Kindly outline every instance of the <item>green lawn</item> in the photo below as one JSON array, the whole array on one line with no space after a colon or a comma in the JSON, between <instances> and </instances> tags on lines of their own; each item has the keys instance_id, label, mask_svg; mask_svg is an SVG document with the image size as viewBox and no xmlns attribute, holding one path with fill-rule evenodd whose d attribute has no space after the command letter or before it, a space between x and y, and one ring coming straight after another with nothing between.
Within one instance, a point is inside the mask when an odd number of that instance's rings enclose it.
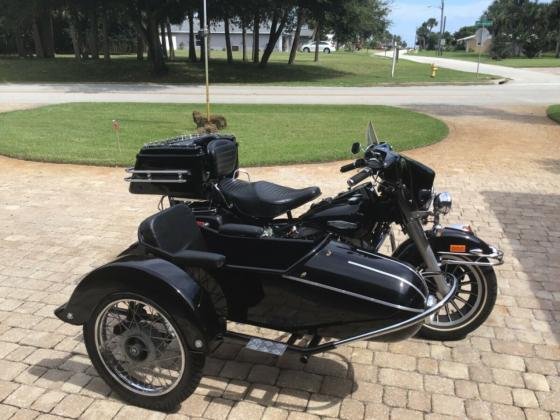
<instances>
[{"instance_id":1,"label":"green lawn","mask_svg":"<svg viewBox=\"0 0 560 420\"><path fill-rule=\"evenodd\" d=\"M474 74L445 69L439 70L437 78L431 79L430 65L401 60L398 65L395 79L390 78L391 60L383 57L375 57L370 53L357 53L339 52L331 54L321 54L319 63L313 63L313 54L307 53L298 54L296 65L287 65L288 53L274 53L267 68L262 69L252 63L242 63L239 52L234 55L236 59L234 65L228 65L223 52L211 52L210 77L212 83L243 84L300 85L333 86L370 86L382 84L458 83L479 81ZM152 77L148 61L139 62L132 56L116 56L108 63L103 60L80 62L69 56L61 56L54 59L46 60L10 58L0 58L0 82L148 82L194 84L202 84L204 80L204 69L201 63L190 64L183 56L169 63L169 73L160 77ZM482 76L482 80L491 79L491 76Z\"/></svg>"},{"instance_id":2,"label":"green lawn","mask_svg":"<svg viewBox=\"0 0 560 420\"><path fill-rule=\"evenodd\" d=\"M486 55L481 55L481 63L492 64L516 68L533 67L560 67L560 59L555 58L553 53L545 54L541 57L530 59L525 57L513 58L509 58L501 60L495 60ZM448 52L444 52L443 58L448 58L478 62L478 53L469 53L462 51L450 51ZM420 51L416 53L418 55L431 57L435 57L435 51L428 51Z\"/></svg>"},{"instance_id":3,"label":"green lawn","mask_svg":"<svg viewBox=\"0 0 560 420\"><path fill-rule=\"evenodd\" d=\"M551 105L547 110L547 115L553 120L559 123L560 123L560 105Z\"/></svg>"},{"instance_id":4,"label":"green lawn","mask_svg":"<svg viewBox=\"0 0 560 420\"><path fill-rule=\"evenodd\" d=\"M225 132L236 134L240 145L240 161L242 166L267 165L347 159L351 158L350 149L351 143L357 140L363 141L366 124L372 119L381 138L387 140L398 150L411 149L439 141L447 135L449 128L441 121L422 114L398 108L379 106L264 105L214 105L211 111L226 116L229 125ZM93 103L77 103L51 106L0 114L0 154L31 160L80 163L111 166L116 165L133 165L136 153L145 142L194 131L191 115L193 109L203 109L202 105L184 104ZM119 119L121 126L120 140L123 151L119 152L112 126L112 119Z\"/></svg>"}]
</instances>

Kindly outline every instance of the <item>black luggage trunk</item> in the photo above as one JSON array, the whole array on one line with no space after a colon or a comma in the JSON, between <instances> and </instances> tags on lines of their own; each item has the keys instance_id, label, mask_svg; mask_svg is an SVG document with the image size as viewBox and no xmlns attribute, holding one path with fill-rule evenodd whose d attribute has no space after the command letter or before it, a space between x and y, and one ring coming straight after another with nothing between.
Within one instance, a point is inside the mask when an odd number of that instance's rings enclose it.
<instances>
[{"instance_id":1,"label":"black luggage trunk","mask_svg":"<svg viewBox=\"0 0 560 420\"><path fill-rule=\"evenodd\" d=\"M233 176L238 167L237 158L237 143L234 136L218 134L205 134L194 136L184 136L147 144L142 147L136 158L135 166L126 171L132 175L125 180L130 182L130 192L136 194L149 194L192 199L204 199L208 196L212 183L225 176ZM216 156L212 156L208 151L208 145L215 140L225 140L230 142L235 151L236 162L231 172L225 175L218 173L216 166Z\"/></svg>"}]
</instances>

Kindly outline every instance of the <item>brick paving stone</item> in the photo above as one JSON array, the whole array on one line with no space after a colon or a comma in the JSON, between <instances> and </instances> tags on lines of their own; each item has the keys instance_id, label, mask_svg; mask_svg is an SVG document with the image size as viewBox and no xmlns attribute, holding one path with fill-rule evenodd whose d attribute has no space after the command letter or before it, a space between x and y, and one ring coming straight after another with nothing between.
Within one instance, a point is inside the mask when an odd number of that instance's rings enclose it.
<instances>
[{"instance_id":1,"label":"brick paving stone","mask_svg":"<svg viewBox=\"0 0 560 420\"><path fill-rule=\"evenodd\" d=\"M312 414L306 413L294 412L290 412L288 416L288 420L320 420L320 417Z\"/></svg>"},{"instance_id":2,"label":"brick paving stone","mask_svg":"<svg viewBox=\"0 0 560 420\"><path fill-rule=\"evenodd\" d=\"M288 413L290 413L286 410L275 407L266 407L262 417L262 420L286 420L288 417Z\"/></svg>"},{"instance_id":3,"label":"brick paving stone","mask_svg":"<svg viewBox=\"0 0 560 420\"><path fill-rule=\"evenodd\" d=\"M43 373L35 382L35 385L42 387L54 389L57 388L61 388L72 375L72 372L55 369L50 369Z\"/></svg>"},{"instance_id":4,"label":"brick paving stone","mask_svg":"<svg viewBox=\"0 0 560 420\"><path fill-rule=\"evenodd\" d=\"M461 398L466 399L479 398L479 393L477 385L475 382L464 380L455 380L455 395Z\"/></svg>"},{"instance_id":5,"label":"brick paving stone","mask_svg":"<svg viewBox=\"0 0 560 420\"><path fill-rule=\"evenodd\" d=\"M399 407L403 408L407 406L407 390L399 388L391 387L385 387L383 390L383 398L382 400L385 405L392 407Z\"/></svg>"},{"instance_id":6,"label":"brick paving stone","mask_svg":"<svg viewBox=\"0 0 560 420\"><path fill-rule=\"evenodd\" d=\"M310 398L308 403L307 412L318 416L325 417L332 417L336 418L339 414L341 406L341 400L337 398L330 396L319 394L312 394Z\"/></svg>"},{"instance_id":7,"label":"brick paving stone","mask_svg":"<svg viewBox=\"0 0 560 420\"><path fill-rule=\"evenodd\" d=\"M347 398L342 401L340 411L340 419L351 420L360 419L364 418L365 409L365 405L359 401Z\"/></svg>"},{"instance_id":8,"label":"brick paving stone","mask_svg":"<svg viewBox=\"0 0 560 420\"><path fill-rule=\"evenodd\" d=\"M541 409L526 408L525 410L524 408L525 415L527 420L550 420L551 418L551 414Z\"/></svg>"},{"instance_id":9,"label":"brick paving stone","mask_svg":"<svg viewBox=\"0 0 560 420\"><path fill-rule=\"evenodd\" d=\"M65 417L78 418L89 406L92 402L94 400L86 396L74 395L68 395L58 404L54 408L51 413Z\"/></svg>"},{"instance_id":10,"label":"brick paving stone","mask_svg":"<svg viewBox=\"0 0 560 420\"><path fill-rule=\"evenodd\" d=\"M227 361L224 366L219 376L226 378L243 380L247 377L253 365L249 363L245 363L236 361Z\"/></svg>"},{"instance_id":11,"label":"brick paving stone","mask_svg":"<svg viewBox=\"0 0 560 420\"><path fill-rule=\"evenodd\" d=\"M45 391L45 389L33 386L27 385L22 385L14 391L7 397L3 401L4 403L22 408L29 408Z\"/></svg>"},{"instance_id":12,"label":"brick paving stone","mask_svg":"<svg viewBox=\"0 0 560 420\"><path fill-rule=\"evenodd\" d=\"M388 368L384 368L379 370L379 380L381 384L385 385L401 387L409 389L422 390L423 388L423 380L422 375L414 372L406 372Z\"/></svg>"},{"instance_id":13,"label":"brick paving stone","mask_svg":"<svg viewBox=\"0 0 560 420\"><path fill-rule=\"evenodd\" d=\"M390 352L376 352L374 362L376 366L381 367L394 368L396 369L413 371L416 370L416 360L414 357L405 355L389 353Z\"/></svg>"},{"instance_id":14,"label":"brick paving stone","mask_svg":"<svg viewBox=\"0 0 560 420\"><path fill-rule=\"evenodd\" d=\"M407 407L414 410L427 412L431 412L431 395L427 393L419 391L408 391Z\"/></svg>"},{"instance_id":15,"label":"brick paving stone","mask_svg":"<svg viewBox=\"0 0 560 420\"><path fill-rule=\"evenodd\" d=\"M19 385L15 383L7 381L0 381L0 401L4 400L7 396L11 394L13 391L19 387Z\"/></svg>"},{"instance_id":16,"label":"brick paving stone","mask_svg":"<svg viewBox=\"0 0 560 420\"><path fill-rule=\"evenodd\" d=\"M280 372L280 374L277 383L278 386L282 387L286 387L298 389L305 391L312 392L318 392L321 386L322 378L320 375L310 373L302 371L290 370L284 370Z\"/></svg>"},{"instance_id":17,"label":"brick paving stone","mask_svg":"<svg viewBox=\"0 0 560 420\"><path fill-rule=\"evenodd\" d=\"M456 379L468 379L469 377L468 366L464 364L460 363L453 362L447 361L440 361L439 366L439 371L441 375L451 378Z\"/></svg>"},{"instance_id":18,"label":"brick paving stone","mask_svg":"<svg viewBox=\"0 0 560 420\"><path fill-rule=\"evenodd\" d=\"M539 407L537 399L534 392L530 390L526 389L513 389L512 391L514 404L518 407L525 408L535 408Z\"/></svg>"},{"instance_id":19,"label":"brick paving stone","mask_svg":"<svg viewBox=\"0 0 560 420\"><path fill-rule=\"evenodd\" d=\"M352 394L353 399L365 402L381 402L383 391L383 387L379 386L381 385L365 382L358 382L354 384L354 390Z\"/></svg>"},{"instance_id":20,"label":"brick paving stone","mask_svg":"<svg viewBox=\"0 0 560 420\"><path fill-rule=\"evenodd\" d=\"M41 413L38 412L33 410L27 409L20 409L9 419L12 420L32 420L38 417Z\"/></svg>"},{"instance_id":21,"label":"brick paving stone","mask_svg":"<svg viewBox=\"0 0 560 420\"><path fill-rule=\"evenodd\" d=\"M454 395L455 391L454 381L450 379L437 376L429 375L425 375L424 380L425 390L428 392L441 394Z\"/></svg>"},{"instance_id":22,"label":"brick paving stone","mask_svg":"<svg viewBox=\"0 0 560 420\"><path fill-rule=\"evenodd\" d=\"M165 418L165 414L159 412L147 410L139 407L131 406L124 406L117 414L114 418L116 420L130 420L134 419L151 420L162 420Z\"/></svg>"},{"instance_id":23,"label":"brick paving stone","mask_svg":"<svg viewBox=\"0 0 560 420\"><path fill-rule=\"evenodd\" d=\"M491 418L491 408L490 403L484 401L476 400L466 400L465 403L466 414L468 418L479 420Z\"/></svg>"},{"instance_id":24,"label":"brick paving stone","mask_svg":"<svg viewBox=\"0 0 560 420\"><path fill-rule=\"evenodd\" d=\"M437 413L449 415L460 416L464 415L464 404L462 399L455 397L446 395L432 394L432 410Z\"/></svg>"},{"instance_id":25,"label":"brick paving stone","mask_svg":"<svg viewBox=\"0 0 560 420\"><path fill-rule=\"evenodd\" d=\"M233 407L228 417L228 420L242 420L259 419L263 414L266 408L257 404L248 402L240 401Z\"/></svg>"},{"instance_id":26,"label":"brick paving stone","mask_svg":"<svg viewBox=\"0 0 560 420\"><path fill-rule=\"evenodd\" d=\"M254 365L251 370L247 379L247 380L251 382L255 382L272 385L276 383L277 378L279 374L279 370L277 367L262 365Z\"/></svg>"},{"instance_id":27,"label":"brick paving stone","mask_svg":"<svg viewBox=\"0 0 560 420\"><path fill-rule=\"evenodd\" d=\"M285 388L280 391L276 399L275 405L288 410L305 411L309 400L310 394L307 392L295 389Z\"/></svg>"},{"instance_id":28,"label":"brick paving stone","mask_svg":"<svg viewBox=\"0 0 560 420\"><path fill-rule=\"evenodd\" d=\"M245 398L248 401L252 401L259 404L266 406L273 404L276 400L279 392L279 388L271 385L261 384L253 384L247 394Z\"/></svg>"},{"instance_id":29,"label":"brick paving stone","mask_svg":"<svg viewBox=\"0 0 560 420\"><path fill-rule=\"evenodd\" d=\"M13 380L16 377L24 370L27 368L27 365L17 362L13 362L4 360L0 360L0 380L9 381Z\"/></svg>"},{"instance_id":30,"label":"brick paving stone","mask_svg":"<svg viewBox=\"0 0 560 420\"><path fill-rule=\"evenodd\" d=\"M235 400L240 400L244 399L250 387L250 383L243 381L236 380L232 380L227 385L222 397L226 399Z\"/></svg>"},{"instance_id":31,"label":"brick paving stone","mask_svg":"<svg viewBox=\"0 0 560 420\"><path fill-rule=\"evenodd\" d=\"M14 415L18 410L18 408L11 406L3 404L0 404L0 418L4 419L8 419Z\"/></svg>"},{"instance_id":32,"label":"brick paving stone","mask_svg":"<svg viewBox=\"0 0 560 420\"><path fill-rule=\"evenodd\" d=\"M39 397L31 406L32 409L37 410L43 412L50 412L63 398L67 396L67 394L59 391L53 390L48 390Z\"/></svg>"},{"instance_id":33,"label":"brick paving stone","mask_svg":"<svg viewBox=\"0 0 560 420\"><path fill-rule=\"evenodd\" d=\"M493 384L479 384L479 388L480 394L482 399L486 401L505 404L513 404L511 389L507 387L502 386Z\"/></svg>"},{"instance_id":34,"label":"brick paving stone","mask_svg":"<svg viewBox=\"0 0 560 420\"><path fill-rule=\"evenodd\" d=\"M519 387L521 388L525 386L524 380L521 372L504 369L500 369L494 368L496 369L492 369L492 373L494 380L495 384L513 387Z\"/></svg>"},{"instance_id":35,"label":"brick paving stone","mask_svg":"<svg viewBox=\"0 0 560 420\"><path fill-rule=\"evenodd\" d=\"M419 411L406 409L402 408L393 408L391 411L390 417L391 419L408 420L415 420L423 417L423 413Z\"/></svg>"},{"instance_id":36,"label":"brick paving stone","mask_svg":"<svg viewBox=\"0 0 560 420\"><path fill-rule=\"evenodd\" d=\"M351 394L354 384L353 380L329 376L325 376L322 383L320 392L324 394L331 395L343 398L350 394Z\"/></svg>"},{"instance_id":37,"label":"brick paving stone","mask_svg":"<svg viewBox=\"0 0 560 420\"><path fill-rule=\"evenodd\" d=\"M221 398L214 398L210 403L207 408L204 414L204 418L215 420L222 420L226 418L229 414L235 402Z\"/></svg>"},{"instance_id":38,"label":"brick paving stone","mask_svg":"<svg viewBox=\"0 0 560 420\"><path fill-rule=\"evenodd\" d=\"M549 391L550 389L549 385L545 376L537 373L533 373L527 372L528 373L523 373L523 377L526 387L532 390L539 391Z\"/></svg>"},{"instance_id":39,"label":"brick paving stone","mask_svg":"<svg viewBox=\"0 0 560 420\"><path fill-rule=\"evenodd\" d=\"M80 418L83 419L93 420L102 419L110 419L114 417L117 413L123 406L122 403L118 403L113 401L97 400L90 405Z\"/></svg>"},{"instance_id":40,"label":"brick paving stone","mask_svg":"<svg viewBox=\"0 0 560 420\"><path fill-rule=\"evenodd\" d=\"M178 413L184 414L190 417L201 417L209 404L209 400L203 396L196 394L192 394L189 398L182 402L179 408Z\"/></svg>"},{"instance_id":41,"label":"brick paving stone","mask_svg":"<svg viewBox=\"0 0 560 420\"><path fill-rule=\"evenodd\" d=\"M525 416L523 410L519 408L510 405L496 404L492 404L492 418L496 420L525 420Z\"/></svg>"}]
</instances>

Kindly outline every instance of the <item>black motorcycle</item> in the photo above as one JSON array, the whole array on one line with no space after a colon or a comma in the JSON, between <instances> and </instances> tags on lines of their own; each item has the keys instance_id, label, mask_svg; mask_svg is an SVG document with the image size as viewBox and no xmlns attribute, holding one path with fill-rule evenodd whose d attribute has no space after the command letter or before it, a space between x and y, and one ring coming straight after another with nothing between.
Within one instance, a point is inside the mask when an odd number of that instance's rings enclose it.
<instances>
[{"instance_id":1,"label":"black motorcycle","mask_svg":"<svg viewBox=\"0 0 560 420\"><path fill-rule=\"evenodd\" d=\"M426 235L421 225L430 214L432 171L418 163L394 153L388 145L369 145L354 165L362 170L351 179L354 185L374 175L378 181L351 188L349 192L317 205L302 217L275 221L274 216L287 212L318 195L315 189L293 190L267 183L253 186L256 194L225 192L225 185L240 183L242 192L249 185L237 179L237 146L234 137L206 136L176 139L143 147L134 169L129 169L132 193L162 193L173 198L170 207L149 217L138 228L138 241L112 261L81 278L69 301L55 311L56 316L68 323L83 326L85 347L100 376L127 402L154 409L169 411L194 391L201 378L205 358L226 338L243 341L248 349L280 356L287 351L299 353L304 364L310 356L358 340L400 341L409 338L427 326L435 334L463 334L475 328L488 316L495 299L496 285L491 266L501 262L502 253L480 241L469 230L437 227ZM412 238L400 246L392 257L375 252L392 222L399 223ZM366 223L365 211L375 219L362 228L372 237L358 237L372 245L365 249L355 245L353 235L329 222ZM228 321L276 330L283 335L273 339L239 333ZM435 198L435 219L451 205L445 194ZM339 219L356 208L356 221ZM200 199L181 204L177 198ZM326 216L330 207L335 217ZM252 210L249 216L240 209ZM253 223L238 223L250 219Z\"/></svg>"}]
</instances>

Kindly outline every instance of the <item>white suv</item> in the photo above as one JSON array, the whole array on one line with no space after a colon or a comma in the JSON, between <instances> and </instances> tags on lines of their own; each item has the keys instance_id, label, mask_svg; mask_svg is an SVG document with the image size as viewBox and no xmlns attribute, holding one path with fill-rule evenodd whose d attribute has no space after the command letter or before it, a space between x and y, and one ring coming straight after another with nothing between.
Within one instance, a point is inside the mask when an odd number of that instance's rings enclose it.
<instances>
[{"instance_id":1,"label":"white suv","mask_svg":"<svg viewBox=\"0 0 560 420\"><path fill-rule=\"evenodd\" d=\"M320 41L319 44L319 51L329 54L336 51L336 47L329 41ZM315 51L316 45L315 41L313 41L306 44L302 45L301 50L303 52L309 53L310 52Z\"/></svg>"}]
</instances>

